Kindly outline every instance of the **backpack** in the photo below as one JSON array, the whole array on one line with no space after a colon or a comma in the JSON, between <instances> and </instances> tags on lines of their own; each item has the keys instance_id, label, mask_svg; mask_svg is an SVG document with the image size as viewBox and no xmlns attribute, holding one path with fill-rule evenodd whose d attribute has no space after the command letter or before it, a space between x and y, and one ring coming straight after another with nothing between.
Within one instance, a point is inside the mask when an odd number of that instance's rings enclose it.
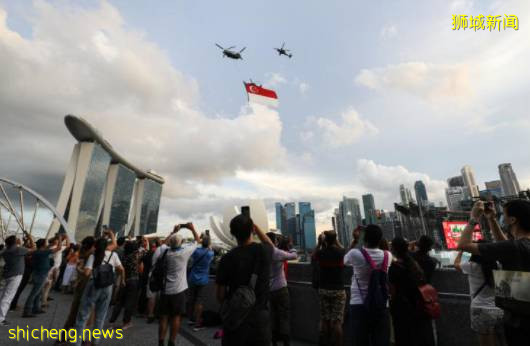
<instances>
[{"instance_id":1,"label":"backpack","mask_svg":"<svg viewBox=\"0 0 530 346\"><path fill-rule=\"evenodd\" d=\"M438 293L436 289L432 286L428 284L425 284L418 286L419 295L418 308L420 314L431 319L438 319L440 316L440 306L438 298Z\"/></svg>"},{"instance_id":2,"label":"backpack","mask_svg":"<svg viewBox=\"0 0 530 346\"><path fill-rule=\"evenodd\" d=\"M260 261L259 258L256 258L253 272L249 281L248 285L241 285L231 294L229 298L224 301L221 307L220 312L221 318L223 322L223 329L233 331L240 327L241 325L246 319L252 310L256 302L255 288L258 275L257 276L258 265Z\"/></svg>"},{"instance_id":3,"label":"backpack","mask_svg":"<svg viewBox=\"0 0 530 346\"><path fill-rule=\"evenodd\" d=\"M157 259L151 274L149 281L149 288L151 292L156 292L160 291L164 288L167 269L165 258L167 253L169 249L166 249L161 257Z\"/></svg>"},{"instance_id":4,"label":"backpack","mask_svg":"<svg viewBox=\"0 0 530 346\"><path fill-rule=\"evenodd\" d=\"M93 270L94 285L96 289L100 289L108 287L114 284L115 280L114 271L113 265L108 264L114 253L112 251L107 261L103 262Z\"/></svg>"},{"instance_id":5,"label":"backpack","mask_svg":"<svg viewBox=\"0 0 530 346\"><path fill-rule=\"evenodd\" d=\"M367 293L363 300L363 303L367 310L370 316L375 317L382 315L387 308L389 296L388 277L387 270L389 258L388 253L384 250L384 258L380 267L378 268L375 263L366 250L363 248L360 250L371 269ZM356 277L357 284L362 297L362 290Z\"/></svg>"}]
</instances>

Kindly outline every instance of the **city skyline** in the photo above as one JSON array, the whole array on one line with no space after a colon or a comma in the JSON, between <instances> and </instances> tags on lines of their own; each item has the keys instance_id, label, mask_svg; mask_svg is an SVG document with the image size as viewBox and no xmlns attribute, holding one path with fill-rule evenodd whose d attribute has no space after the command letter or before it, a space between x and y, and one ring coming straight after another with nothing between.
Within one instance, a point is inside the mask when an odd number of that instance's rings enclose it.
<instances>
[{"instance_id":1,"label":"city skyline","mask_svg":"<svg viewBox=\"0 0 530 346\"><path fill-rule=\"evenodd\" d=\"M166 178L160 207L159 229L169 230L174 222L194 220L200 228L209 228L208 216L217 215L226 207L255 196L266 201L270 219L274 221L274 202L311 201L317 230L332 228L330 218L343 195L361 199L363 194L371 193L378 209L391 210L398 199L400 183L412 192L416 180L424 182L430 203L446 202L446 178L459 174L464 164L474 168L476 184L482 189L485 182L499 179L498 164L511 162L521 189L530 187L530 164L521 148L530 144L526 97L522 96L530 83L530 68L518 62L530 59L530 42L519 39L528 35L530 27L522 25L518 31L487 32L451 31L451 18L453 13L516 13L523 23L530 15L530 3L519 1L472 1L379 3L272 1L266 4L238 2L211 4L161 1L154 7L142 2L104 1L65 2L52 0L31 2L0 0L0 41L2 65L11 67L0 82L2 119L0 158L4 164L0 175L22 182L56 203L74 142L61 127L63 115L71 113L83 116L108 138L119 153ZM241 81L251 78L276 91L281 105L276 109L248 104ZM224 60L213 43L246 46L244 62ZM279 59L271 49L285 40L294 54L292 59ZM352 27L351 13L365 13ZM316 40L326 41L326 49L315 49ZM222 19L237 12L230 22Z\"/></svg>"}]
</instances>

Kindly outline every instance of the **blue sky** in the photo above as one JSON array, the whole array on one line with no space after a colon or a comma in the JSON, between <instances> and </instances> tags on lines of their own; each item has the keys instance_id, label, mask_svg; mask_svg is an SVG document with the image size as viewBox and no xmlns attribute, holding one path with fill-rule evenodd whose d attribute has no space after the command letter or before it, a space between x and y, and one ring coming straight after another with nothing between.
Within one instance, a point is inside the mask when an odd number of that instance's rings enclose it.
<instances>
[{"instance_id":1,"label":"blue sky","mask_svg":"<svg viewBox=\"0 0 530 346\"><path fill-rule=\"evenodd\" d=\"M530 163L525 148L529 145L528 94L530 44L528 39L529 5L526 1L285 1L247 2L155 1L156 5L143 1L0 1L0 10L6 14L6 25L0 26L0 52L4 51L4 66L14 66L0 86L3 123L17 131L35 133L54 150L50 158L34 154L31 142L0 152L0 160L15 154L32 162L9 169L5 174L21 177L28 185L58 193L73 140L63 131L61 117L67 113L77 113L98 126L111 143L141 166L151 167L167 177L161 222L191 217L205 221L207 215L219 213L222 207L252 197L264 198L271 207L274 200L310 200L317 208L320 230L329 226L329 216L343 194L360 198L362 193L374 192L377 207L389 208L398 197L398 187L401 182L411 187L415 179L424 179L432 199L443 201L444 179L457 174L464 164L471 164L482 187L484 181L498 179L497 164L511 161L523 187L530 187ZM518 14L521 29L496 32L451 31L452 14L499 15ZM276 89L281 103L277 111L247 106L242 80L250 78ZM214 44L246 46L243 62L223 59ZM279 57L273 49L285 41L294 58ZM29 168L48 178L42 182L26 172ZM50 90L46 81L64 86Z\"/></svg>"}]
</instances>

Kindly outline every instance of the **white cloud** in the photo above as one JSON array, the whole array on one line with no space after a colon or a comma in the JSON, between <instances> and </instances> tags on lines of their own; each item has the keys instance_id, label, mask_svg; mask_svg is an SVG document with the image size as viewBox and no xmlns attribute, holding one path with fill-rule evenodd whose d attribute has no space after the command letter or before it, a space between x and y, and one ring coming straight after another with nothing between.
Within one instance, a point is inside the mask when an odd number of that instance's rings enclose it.
<instances>
[{"instance_id":1,"label":"white cloud","mask_svg":"<svg viewBox=\"0 0 530 346\"><path fill-rule=\"evenodd\" d=\"M271 87L275 87L281 84L285 84L288 82L286 78L287 77L285 77L279 73L274 72L276 73L271 73L269 78L265 84L267 86Z\"/></svg>"},{"instance_id":2,"label":"white cloud","mask_svg":"<svg viewBox=\"0 0 530 346\"><path fill-rule=\"evenodd\" d=\"M0 144L0 160L7 163L13 155L12 147L17 149L15 157L23 157L27 163L8 167L4 174L19 176L31 171L46 171L62 177L74 142L63 126L62 116L69 113L81 116L96 126L118 151L139 167L152 168L166 178L165 197L192 196L197 193L196 182L211 182L232 176L240 169L274 168L281 165L286 152L280 141L282 125L278 112L259 105L243 106L240 113L229 118L205 115L198 107L199 88L195 80L176 69L162 50L143 35L130 29L116 9L104 0L97 9L89 9L35 2L31 37L25 38L7 26L5 10L0 9L0 66L10 66L2 71L0 82L0 108L2 112L2 134Z\"/></svg>"},{"instance_id":3,"label":"white cloud","mask_svg":"<svg viewBox=\"0 0 530 346\"><path fill-rule=\"evenodd\" d=\"M304 82L300 82L299 85L298 84L300 94L305 95L309 89L310 88L309 84Z\"/></svg>"},{"instance_id":4,"label":"white cloud","mask_svg":"<svg viewBox=\"0 0 530 346\"><path fill-rule=\"evenodd\" d=\"M387 205L399 200L399 185L403 184L413 191L414 182L418 180L422 180L426 186L430 201L441 201L445 202L445 189L447 185L445 181L433 179L428 175L424 173L414 172L410 171L402 165L390 166L379 164L371 160L363 159L357 160L357 175L359 179L359 184L367 191L373 192L381 196Z\"/></svg>"},{"instance_id":5,"label":"white cloud","mask_svg":"<svg viewBox=\"0 0 530 346\"><path fill-rule=\"evenodd\" d=\"M383 26L380 32L380 37L385 40L388 39L390 39L396 36L398 32L397 28L396 26L392 24L388 24L388 25Z\"/></svg>"},{"instance_id":6,"label":"white cloud","mask_svg":"<svg viewBox=\"0 0 530 346\"><path fill-rule=\"evenodd\" d=\"M470 66L466 64L436 64L421 62L409 62L395 65L389 65L382 68L364 69L356 76L355 81L358 84L383 93L389 89L396 90L412 94L423 99L428 102L438 105L450 102L455 102L462 106L470 104L473 100L472 74L472 70Z\"/></svg>"},{"instance_id":7,"label":"white cloud","mask_svg":"<svg viewBox=\"0 0 530 346\"><path fill-rule=\"evenodd\" d=\"M321 117L315 120L316 124L320 131L325 144L331 147L335 148L352 144L358 141L361 137L366 136L375 135L380 131L368 120L362 119L357 111L351 108L341 114L341 122L337 123L330 119Z\"/></svg>"}]
</instances>

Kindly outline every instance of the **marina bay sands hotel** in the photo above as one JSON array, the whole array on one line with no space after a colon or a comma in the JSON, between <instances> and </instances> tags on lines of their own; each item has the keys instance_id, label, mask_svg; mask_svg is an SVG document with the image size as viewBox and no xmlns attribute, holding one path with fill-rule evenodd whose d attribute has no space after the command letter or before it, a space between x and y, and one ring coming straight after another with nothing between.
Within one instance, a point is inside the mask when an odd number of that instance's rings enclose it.
<instances>
[{"instance_id":1,"label":"marina bay sands hotel","mask_svg":"<svg viewBox=\"0 0 530 346\"><path fill-rule=\"evenodd\" d=\"M83 119L69 114L65 119L66 127L78 142L74 147L56 209L67 220L69 237L77 242L88 236L98 233L103 225L107 225L121 236L155 233L157 228L160 201L164 179L154 173L141 170L130 163L117 153L107 141L100 135L96 129ZM55 219L49 228L48 236L52 236L61 229L60 223Z\"/></svg>"}]
</instances>

